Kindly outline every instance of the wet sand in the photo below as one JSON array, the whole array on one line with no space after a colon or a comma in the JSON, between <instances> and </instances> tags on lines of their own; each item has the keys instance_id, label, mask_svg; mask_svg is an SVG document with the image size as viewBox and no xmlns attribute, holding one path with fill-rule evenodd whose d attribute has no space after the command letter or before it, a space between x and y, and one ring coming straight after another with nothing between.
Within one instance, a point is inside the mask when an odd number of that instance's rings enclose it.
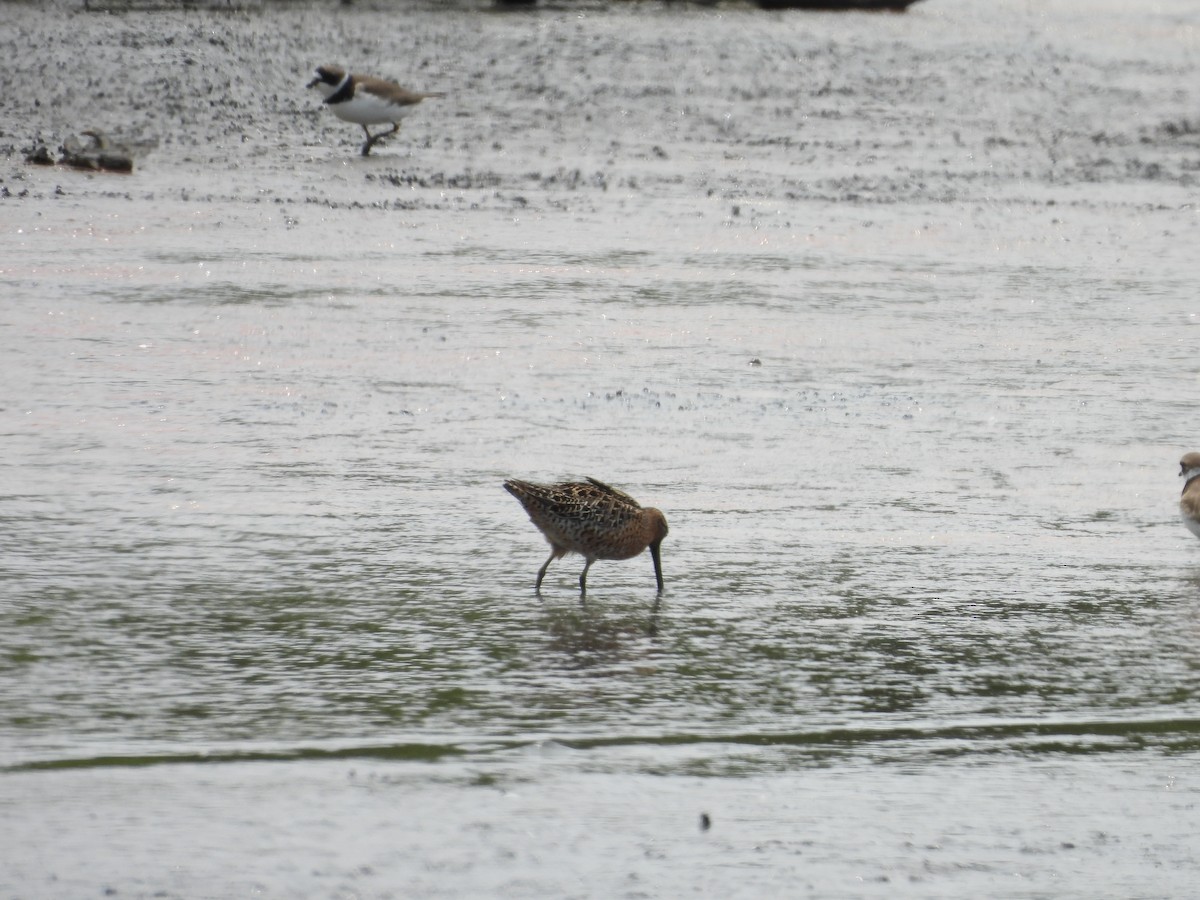
<instances>
[{"instance_id":1,"label":"wet sand","mask_svg":"<svg viewBox=\"0 0 1200 900\"><path fill-rule=\"evenodd\" d=\"M0 4L7 90L0 92L1 377L0 542L0 797L0 894L16 897L653 896L1019 897L1184 896L1198 877L1200 545L1176 520L1177 457L1200 446L1193 424L1200 140L1196 24L1190 3L923 1L905 15L766 14L747 5L570 4L528 13L356 1L113 15L29 4ZM552 565L540 599L531 590L545 546L500 482L595 475L666 511L665 596L657 603L649 558L596 564L581 606L576 557ZM336 119L302 88L316 63L338 62L449 96L428 102L366 160L360 130ZM131 175L29 165L24 155L92 128L135 150Z\"/></svg>"}]
</instances>

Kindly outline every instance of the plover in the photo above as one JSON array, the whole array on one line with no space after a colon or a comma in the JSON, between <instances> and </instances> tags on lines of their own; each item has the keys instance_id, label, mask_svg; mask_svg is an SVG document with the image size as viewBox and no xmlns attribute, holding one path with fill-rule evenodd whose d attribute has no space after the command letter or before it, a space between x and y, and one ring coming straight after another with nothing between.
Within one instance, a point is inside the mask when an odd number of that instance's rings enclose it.
<instances>
[{"instance_id":1,"label":"plover","mask_svg":"<svg viewBox=\"0 0 1200 900\"><path fill-rule=\"evenodd\" d=\"M338 118L360 125L368 137L360 152L366 157L376 142L397 132L400 128L402 119L409 114L425 99L446 96L439 92L422 93L411 91L393 82L370 76L352 74L335 64L317 67L313 80L308 83L307 88L317 88L323 95L324 101ZM372 135L367 125L391 124L393 129Z\"/></svg>"},{"instance_id":2,"label":"plover","mask_svg":"<svg viewBox=\"0 0 1200 900\"><path fill-rule=\"evenodd\" d=\"M572 551L585 556L585 566L579 580L581 593L586 593L586 579L589 568L598 559L622 560L634 557L649 547L654 567L659 594L663 589L660 553L661 542L668 534L667 522L662 512L654 508L644 508L629 495L593 478L586 481L543 485L512 479L504 481L504 486L522 505L532 521L551 545L551 555L538 572L535 587L538 591L550 563Z\"/></svg>"},{"instance_id":3,"label":"plover","mask_svg":"<svg viewBox=\"0 0 1200 900\"><path fill-rule=\"evenodd\" d=\"M1192 533L1200 538L1200 452L1189 452L1182 457L1180 474L1185 480L1180 501L1180 509L1183 522Z\"/></svg>"}]
</instances>

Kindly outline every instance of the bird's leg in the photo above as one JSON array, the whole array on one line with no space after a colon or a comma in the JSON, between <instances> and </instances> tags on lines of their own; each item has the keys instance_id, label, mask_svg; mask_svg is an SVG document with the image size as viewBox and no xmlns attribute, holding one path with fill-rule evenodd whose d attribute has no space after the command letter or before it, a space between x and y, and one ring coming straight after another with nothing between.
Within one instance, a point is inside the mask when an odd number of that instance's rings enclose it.
<instances>
[{"instance_id":1,"label":"bird's leg","mask_svg":"<svg viewBox=\"0 0 1200 900\"><path fill-rule=\"evenodd\" d=\"M366 125L361 125L367 136L367 141L363 144L362 153L363 156L368 156L372 147L379 141L391 136L398 132L400 128L401 122L394 122L392 131L381 132L372 136Z\"/></svg>"},{"instance_id":2,"label":"bird's leg","mask_svg":"<svg viewBox=\"0 0 1200 900\"><path fill-rule=\"evenodd\" d=\"M580 579L581 595L586 595L586 578L589 570L594 560L590 557L586 559L585 566L581 574Z\"/></svg>"},{"instance_id":3,"label":"bird's leg","mask_svg":"<svg viewBox=\"0 0 1200 900\"><path fill-rule=\"evenodd\" d=\"M540 588L548 567L561 553L557 547L552 547L552 551L550 556L539 570L537 576L535 586L535 592L540 594Z\"/></svg>"},{"instance_id":4,"label":"bird's leg","mask_svg":"<svg viewBox=\"0 0 1200 900\"><path fill-rule=\"evenodd\" d=\"M372 147L377 139L374 135L373 137L365 124L361 126L363 129L367 139L363 145L361 151L362 156L368 156Z\"/></svg>"}]
</instances>

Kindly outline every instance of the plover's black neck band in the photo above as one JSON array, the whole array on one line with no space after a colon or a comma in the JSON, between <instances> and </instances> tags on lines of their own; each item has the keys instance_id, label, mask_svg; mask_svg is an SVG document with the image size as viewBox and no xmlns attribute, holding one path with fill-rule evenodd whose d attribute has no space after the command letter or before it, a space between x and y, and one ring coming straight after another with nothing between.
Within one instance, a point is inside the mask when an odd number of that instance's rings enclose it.
<instances>
[{"instance_id":1,"label":"plover's black neck band","mask_svg":"<svg viewBox=\"0 0 1200 900\"><path fill-rule=\"evenodd\" d=\"M351 75L347 73L338 85L334 92L324 99L324 104L334 104L344 102L349 100L353 97L354 91L353 80Z\"/></svg>"}]
</instances>

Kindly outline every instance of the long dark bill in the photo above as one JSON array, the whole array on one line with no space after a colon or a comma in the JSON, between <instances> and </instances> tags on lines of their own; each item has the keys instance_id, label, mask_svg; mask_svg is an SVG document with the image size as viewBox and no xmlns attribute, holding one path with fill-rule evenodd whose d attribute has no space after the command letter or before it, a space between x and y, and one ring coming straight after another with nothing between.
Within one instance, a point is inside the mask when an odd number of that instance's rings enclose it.
<instances>
[{"instance_id":1,"label":"long dark bill","mask_svg":"<svg viewBox=\"0 0 1200 900\"><path fill-rule=\"evenodd\" d=\"M664 586L661 564L660 551L660 544L656 543L649 546L654 566L656 576L658 593L662 593Z\"/></svg>"}]
</instances>

